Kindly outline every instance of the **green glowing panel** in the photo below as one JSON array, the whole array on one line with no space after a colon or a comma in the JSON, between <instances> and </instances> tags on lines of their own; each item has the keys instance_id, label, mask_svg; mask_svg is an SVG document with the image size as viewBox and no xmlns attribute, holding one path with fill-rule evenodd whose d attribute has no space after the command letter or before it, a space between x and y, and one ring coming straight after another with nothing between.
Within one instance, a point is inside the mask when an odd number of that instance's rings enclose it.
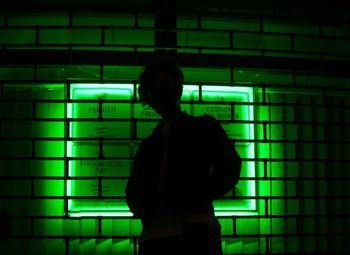
<instances>
[{"instance_id":1,"label":"green glowing panel","mask_svg":"<svg viewBox=\"0 0 350 255\"><path fill-rule=\"evenodd\" d=\"M125 201L124 189L132 168L132 160L139 142L135 142L134 138L143 139L149 135L161 117L147 106L135 101L135 87L131 84L81 84L70 84L70 101L67 105L67 116L69 120L69 139L66 143L69 162L68 174L66 183L68 200L68 214L73 217L94 216L132 216ZM182 109L194 116L205 114L210 114L219 120L230 138L236 140L235 146L241 157L251 159L255 158L254 145L253 105L253 88L244 87L212 86L202 86L201 91L199 85L185 85L182 98ZM256 196L256 184L254 179L256 171L254 162L245 161L242 168L242 177L248 177L252 180L241 180L234 191L229 192L223 199L214 202L216 216L247 215L257 214L257 200L251 198ZM237 195L240 199L230 199Z\"/></svg>"},{"instance_id":2,"label":"green glowing panel","mask_svg":"<svg viewBox=\"0 0 350 255\"><path fill-rule=\"evenodd\" d=\"M222 125L230 139L238 140L235 144L237 150L242 158L254 159L255 155L254 144L252 140L254 140L254 124L249 123L254 120L253 106L248 104L253 102L253 88L225 86L202 86L202 103L193 104L194 110L193 115L209 114L222 121ZM250 198L256 196L256 185L255 180L240 180L235 190L235 195L239 196L241 199L226 199L218 200L214 202L216 216L243 215L257 214L257 204L256 200ZM255 163L251 161L243 163L241 176L244 177L254 178L256 175ZM194 89L191 93L195 94L200 93ZM230 193L224 197L228 198L234 194ZM243 197L249 197L246 199Z\"/></svg>"}]
</instances>

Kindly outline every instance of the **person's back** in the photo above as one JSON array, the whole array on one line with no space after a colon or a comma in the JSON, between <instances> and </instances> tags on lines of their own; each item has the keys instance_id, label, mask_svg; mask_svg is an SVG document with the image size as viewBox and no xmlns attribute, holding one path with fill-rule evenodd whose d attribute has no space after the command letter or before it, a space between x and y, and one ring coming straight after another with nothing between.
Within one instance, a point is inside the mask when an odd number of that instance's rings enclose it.
<instances>
[{"instance_id":1,"label":"person's back","mask_svg":"<svg viewBox=\"0 0 350 255\"><path fill-rule=\"evenodd\" d=\"M142 221L142 231L139 242L140 246L140 254L155 254L160 252L164 254L178 254L186 254L203 249L204 254L221 254L220 225L214 214L213 201L221 197L236 185L239 179L241 160L220 124L216 119L209 115L194 117L181 111L179 103L182 91L182 81L183 77L181 71L173 62L161 59L151 62L141 75L139 92L141 100L149 105L161 115L162 119L154 130L152 134L143 141L135 155L133 171L125 190L129 207L133 214Z\"/></svg>"}]
</instances>

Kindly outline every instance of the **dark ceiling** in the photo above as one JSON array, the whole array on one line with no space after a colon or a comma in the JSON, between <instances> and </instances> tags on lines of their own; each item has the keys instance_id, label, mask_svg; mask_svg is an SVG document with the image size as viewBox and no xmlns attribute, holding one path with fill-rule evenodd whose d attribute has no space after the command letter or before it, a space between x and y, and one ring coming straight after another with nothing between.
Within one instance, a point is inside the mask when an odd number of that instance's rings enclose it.
<instances>
[{"instance_id":1,"label":"dark ceiling","mask_svg":"<svg viewBox=\"0 0 350 255\"><path fill-rule=\"evenodd\" d=\"M57 10L67 9L72 10L116 11L127 10L139 10L150 11L159 10L159 6L171 6L171 11L183 12L226 13L235 13L261 15L266 15L279 16L293 18L301 18L314 19L329 23L338 23L341 21L348 20L349 4L345 1L335 0L331 1L327 0L313 1L308 0L298 1L284 0L286 1L268 0L243 0L239 1L231 0L176 0L176 8L173 8L175 0L171 1L163 0L0 0L0 8L14 10L52 9Z\"/></svg>"}]
</instances>

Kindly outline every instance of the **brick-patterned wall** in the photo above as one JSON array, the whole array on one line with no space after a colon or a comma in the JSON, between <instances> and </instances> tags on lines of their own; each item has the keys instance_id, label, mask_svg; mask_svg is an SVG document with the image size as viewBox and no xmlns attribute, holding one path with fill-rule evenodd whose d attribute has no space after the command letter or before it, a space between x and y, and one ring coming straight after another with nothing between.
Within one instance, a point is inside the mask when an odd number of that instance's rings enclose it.
<instances>
[{"instance_id":1,"label":"brick-patterned wall","mask_svg":"<svg viewBox=\"0 0 350 255\"><path fill-rule=\"evenodd\" d=\"M331 24L312 19L256 15L212 13L180 12L175 14L176 27L171 30L177 41L171 49L176 50L185 75L185 84L198 86L198 98L185 102L194 115L198 105L221 104L205 96L205 86L253 88L254 101L226 101L222 103L232 109L232 115L219 120L225 125L237 123L254 127L254 135L231 140L237 143L251 143L255 150L254 158L241 150L244 166L241 182L252 182L255 190L254 197L236 193L237 199L250 199L258 205L254 213L219 216L222 227L222 241L225 254L289 253L349 254L350 207L349 203L350 117L350 79L348 71L350 64L349 20L345 17ZM69 104L80 103L71 96L71 87L75 84L131 84L133 93L128 100L118 98L110 102L129 104L130 134L119 140L137 144L142 138L140 134L150 127L142 124L148 120L154 126L155 118L136 117L135 109L139 103L135 92L140 68L150 57L158 44L155 39L155 15L150 11L123 12L62 10L19 12L11 9L0 13L0 42L1 46L0 87L1 104L0 109L1 123L0 138L1 176L0 185L3 237L0 244L2 254L136 254L140 222L130 216L100 216L70 217L69 212L67 184L69 162L68 141L74 140L70 132L72 119L68 115ZM97 156L81 156L85 159L121 159L127 166L117 178L121 182L115 194L122 199L121 191L130 171L133 152L109 155L102 139L98 139L100 151ZM254 111L253 119L236 120L234 113L241 107ZM90 98L88 103L105 106L109 102ZM254 176L249 176L246 169L248 164L254 164ZM88 119L92 122L106 121L101 112L96 118ZM12 226L11 231L7 231L10 221Z\"/></svg>"}]
</instances>

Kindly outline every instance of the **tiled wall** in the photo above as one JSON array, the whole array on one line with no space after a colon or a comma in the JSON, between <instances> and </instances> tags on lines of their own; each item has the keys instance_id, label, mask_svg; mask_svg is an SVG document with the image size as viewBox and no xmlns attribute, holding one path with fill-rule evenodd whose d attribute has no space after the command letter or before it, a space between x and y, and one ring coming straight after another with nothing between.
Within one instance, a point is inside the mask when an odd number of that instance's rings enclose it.
<instances>
[{"instance_id":1,"label":"tiled wall","mask_svg":"<svg viewBox=\"0 0 350 255\"><path fill-rule=\"evenodd\" d=\"M231 122L253 127L254 136L232 137L232 142L252 144L255 153L253 157L241 149L244 166L241 182L253 182L254 196L237 193L238 199L249 199L256 204L255 212L237 213L236 209L229 215L219 216L222 227L222 242L225 254L289 253L349 254L350 207L349 203L350 151L350 78L344 67L349 67L350 49L348 19L336 24L321 24L314 20L304 20L248 15L196 14L177 14L177 52L182 54L185 84L198 86L197 98L184 101L184 105L193 115L198 105L225 105L231 109L231 115L220 120L229 133ZM73 217L69 214L68 184L71 155L68 142L74 140L70 132L72 120L68 113L72 103L103 105L124 103L130 114L113 122L128 121L131 130L126 137L112 137L113 141L137 145L142 137L136 135L147 127L139 124L149 121L153 126L155 118L136 117L138 101L136 94L137 79L142 63L140 56L150 56L154 49L154 14L145 12L117 13L97 12L7 12L0 14L0 38L2 62L0 69L1 123L0 140L1 174L0 186L3 233L12 222L10 235L0 241L2 254L136 254L140 222L130 216L113 215ZM74 101L70 90L76 83L89 84L130 84L133 92L128 99L118 98L109 102L92 98ZM85 137L85 140L96 140L100 150L95 154L82 155L82 160L122 160L126 167L114 180L121 181L116 196L122 200L123 194L119 194L129 174L133 152L105 155L106 147L101 137ZM215 86L220 89L241 87L252 90L254 101L217 100L205 96L205 86ZM134 64L124 63L116 58L115 63L105 63L96 56L96 52L104 56L120 51L134 58ZM252 110L253 118L235 119L235 111L241 107ZM101 112L96 118L89 115L85 121L100 122L106 121ZM232 65L222 62L229 57L241 60ZM206 65L200 64L207 55L216 61ZM324 69L319 66L321 62L335 64ZM247 165L253 166L253 174L248 174ZM193 56L198 57L198 65L193 64ZM229 193L226 200L232 200Z\"/></svg>"}]
</instances>

